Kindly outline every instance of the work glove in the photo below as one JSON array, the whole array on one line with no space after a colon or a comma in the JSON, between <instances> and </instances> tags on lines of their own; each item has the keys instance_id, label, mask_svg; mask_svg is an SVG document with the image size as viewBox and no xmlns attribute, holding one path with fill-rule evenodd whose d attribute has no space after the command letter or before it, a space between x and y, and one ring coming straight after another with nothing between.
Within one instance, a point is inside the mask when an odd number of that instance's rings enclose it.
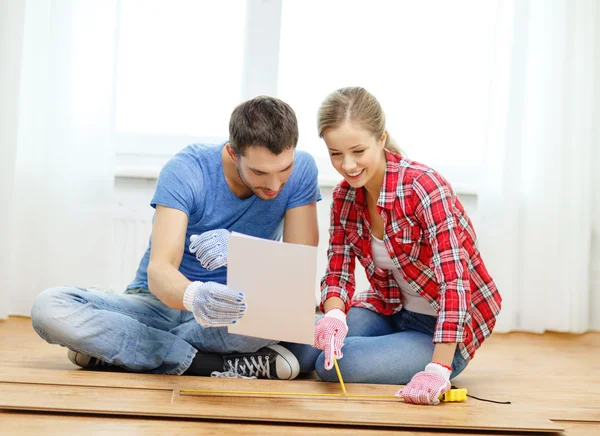
<instances>
[{"instance_id":1,"label":"work glove","mask_svg":"<svg viewBox=\"0 0 600 436\"><path fill-rule=\"evenodd\" d=\"M227 266L228 240L230 232L224 229L218 229L205 232L199 235L191 235L190 240L189 251L195 254L196 258L204 268L211 271L221 267Z\"/></svg>"},{"instance_id":2,"label":"work glove","mask_svg":"<svg viewBox=\"0 0 600 436\"><path fill-rule=\"evenodd\" d=\"M333 366L333 358L341 359L343 355L341 348L348 332L348 327L346 321L346 316L342 310L336 308L328 311L315 325L315 332L314 347L325 351L325 359L324 366L326 370L330 370Z\"/></svg>"},{"instance_id":3,"label":"work glove","mask_svg":"<svg viewBox=\"0 0 600 436\"><path fill-rule=\"evenodd\" d=\"M414 375L409 383L403 388L397 391L396 396L403 398L405 402L414 404L435 405L441 402L439 398L451 388L450 378L451 370L447 366L432 362L425 367L425 370Z\"/></svg>"},{"instance_id":4,"label":"work glove","mask_svg":"<svg viewBox=\"0 0 600 436\"><path fill-rule=\"evenodd\" d=\"M247 307L244 301L245 297L243 293L234 291L226 286L215 282L202 282L196 281L189 284L183 298L183 303L185 308L193 313L195 318L198 323L205 327L214 327L223 326L236 323L244 314Z\"/></svg>"}]
</instances>

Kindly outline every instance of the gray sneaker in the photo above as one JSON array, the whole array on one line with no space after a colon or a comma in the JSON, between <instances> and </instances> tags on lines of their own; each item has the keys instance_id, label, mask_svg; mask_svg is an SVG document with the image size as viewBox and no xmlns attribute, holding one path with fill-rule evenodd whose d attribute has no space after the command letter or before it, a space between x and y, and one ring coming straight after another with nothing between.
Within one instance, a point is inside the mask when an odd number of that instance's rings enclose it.
<instances>
[{"instance_id":1,"label":"gray sneaker","mask_svg":"<svg viewBox=\"0 0 600 436\"><path fill-rule=\"evenodd\" d=\"M290 380L296 378L299 373L299 363L296 357L288 350L280 345L270 345L252 353L239 353L223 356L224 362L224 372L220 372L216 371L211 374L213 377L232 378L244 378L249 379L258 378L267 379Z\"/></svg>"},{"instance_id":2,"label":"gray sneaker","mask_svg":"<svg viewBox=\"0 0 600 436\"><path fill-rule=\"evenodd\" d=\"M72 350L68 350L68 357L71 362L76 365L86 369L107 369L112 366L104 361L100 359L93 357Z\"/></svg>"}]
</instances>

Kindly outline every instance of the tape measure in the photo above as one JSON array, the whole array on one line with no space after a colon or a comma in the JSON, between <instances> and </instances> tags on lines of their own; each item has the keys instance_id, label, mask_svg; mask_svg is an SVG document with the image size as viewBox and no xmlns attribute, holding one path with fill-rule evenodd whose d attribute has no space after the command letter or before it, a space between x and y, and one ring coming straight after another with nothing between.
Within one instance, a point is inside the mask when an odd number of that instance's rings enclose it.
<instances>
[{"instance_id":1,"label":"tape measure","mask_svg":"<svg viewBox=\"0 0 600 436\"><path fill-rule=\"evenodd\" d=\"M398 397L391 395L348 394L316 393L282 392L240 391L232 390L216 390L208 389L202 390L186 389L179 392L182 394L201 395L212 396L227 396L250 397L270 397L277 396L282 397L335 398L363 400L388 401L399 401ZM466 401L467 397L467 389L463 388L452 388L440 397L441 402L457 402Z\"/></svg>"}]
</instances>

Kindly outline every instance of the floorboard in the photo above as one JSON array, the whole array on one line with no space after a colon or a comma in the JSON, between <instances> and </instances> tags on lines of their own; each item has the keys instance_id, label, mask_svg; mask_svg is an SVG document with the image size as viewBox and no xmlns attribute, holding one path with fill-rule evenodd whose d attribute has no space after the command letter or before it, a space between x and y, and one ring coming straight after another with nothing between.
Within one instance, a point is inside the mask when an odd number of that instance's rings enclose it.
<instances>
[{"instance_id":1,"label":"floorboard","mask_svg":"<svg viewBox=\"0 0 600 436\"><path fill-rule=\"evenodd\" d=\"M392 404L371 403L339 400L304 399L291 401L238 398L203 398L172 395L178 389L204 389L216 380L203 378L142 375L138 374L94 372L79 370L67 360L65 349L47 344L32 331L29 318L12 318L0 323L0 399L9 397L15 406L32 409L39 405L50 410L62 401L79 414L62 413L3 411L0 415L0 422L10 424L20 416L31 416L30 427L24 427L25 434L36 434L35 422L47 420L76 427L86 420L101 429L123 420L125 427L144 423L143 428L160 430L175 423L178 428L194 430L201 424L208 433L273 434L264 428L274 428L278 434L293 434L297 431L321 434L315 429L348 433L349 424L361 434L382 434L390 432L380 427L371 429L358 425L364 421L381 421L381 425L403 426L423 427L419 419L429 422L447 423L460 429L467 428L465 422L475 423L475 434L489 434L494 429L506 428L517 421L510 414L534 426L554 420L554 429L564 427L568 435L598 434L600 419L600 334L573 335L552 333L537 335L517 333L496 335L489 339L463 374L453 380L454 384L468 389L471 394L492 399L513 401L509 406L489 404L470 399L465 404L447 404L437 407L427 407ZM260 390L339 393L339 385L304 380L285 382L260 380ZM78 415L82 413L101 413L106 404L124 404L135 397L134 403L144 404L142 415L157 415L157 401L161 410L171 411L171 418L127 417L122 415L140 413L130 407L126 411L108 410L120 416L102 416ZM339 410L335 426L305 424L298 427L299 422L326 421L326 414L320 415L324 401ZM353 384L347 388L354 393L387 394L395 392L394 386L361 385ZM232 413L223 419L223 409L233 407L246 411L242 419L251 420L246 423L223 421L227 419L241 419ZM172 412L173 408L196 411L205 410L202 422L180 418L188 412ZM209 386L213 389L230 389L237 380L225 380ZM425 414L414 421L405 418L404 409L417 411L414 415ZM416 434L457 434L451 430L435 431L419 430ZM262 423L256 423L257 413L267 416ZM288 423L278 424L265 422L270 418ZM398 424L398 410L402 410L401 418ZM219 421L205 421L217 417Z\"/></svg>"}]
</instances>

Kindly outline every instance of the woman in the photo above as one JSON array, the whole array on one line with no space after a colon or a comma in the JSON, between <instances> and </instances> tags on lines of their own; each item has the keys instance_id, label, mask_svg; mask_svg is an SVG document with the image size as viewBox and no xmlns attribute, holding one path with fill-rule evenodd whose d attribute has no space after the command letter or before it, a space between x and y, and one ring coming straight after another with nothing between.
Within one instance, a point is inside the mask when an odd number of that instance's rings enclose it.
<instances>
[{"instance_id":1,"label":"woman","mask_svg":"<svg viewBox=\"0 0 600 436\"><path fill-rule=\"evenodd\" d=\"M326 314L316 323L315 346L323 351L317 362L317 374L323 380L336 381L335 371L330 371L334 358L342 358L342 344L345 357L340 363L340 369L347 382L407 384L395 394L410 403L438 404L438 398L450 388L450 379L462 372L481 344L491 333L501 306L501 298L480 256L472 223L447 181L433 169L404 157L387 133L383 110L375 97L362 88L342 88L329 95L318 110L318 129L328 148L332 164L344 179L333 191L327 273L321 282L322 294L321 308ZM371 289L355 293L354 273L355 257L364 266Z\"/></svg>"}]
</instances>

